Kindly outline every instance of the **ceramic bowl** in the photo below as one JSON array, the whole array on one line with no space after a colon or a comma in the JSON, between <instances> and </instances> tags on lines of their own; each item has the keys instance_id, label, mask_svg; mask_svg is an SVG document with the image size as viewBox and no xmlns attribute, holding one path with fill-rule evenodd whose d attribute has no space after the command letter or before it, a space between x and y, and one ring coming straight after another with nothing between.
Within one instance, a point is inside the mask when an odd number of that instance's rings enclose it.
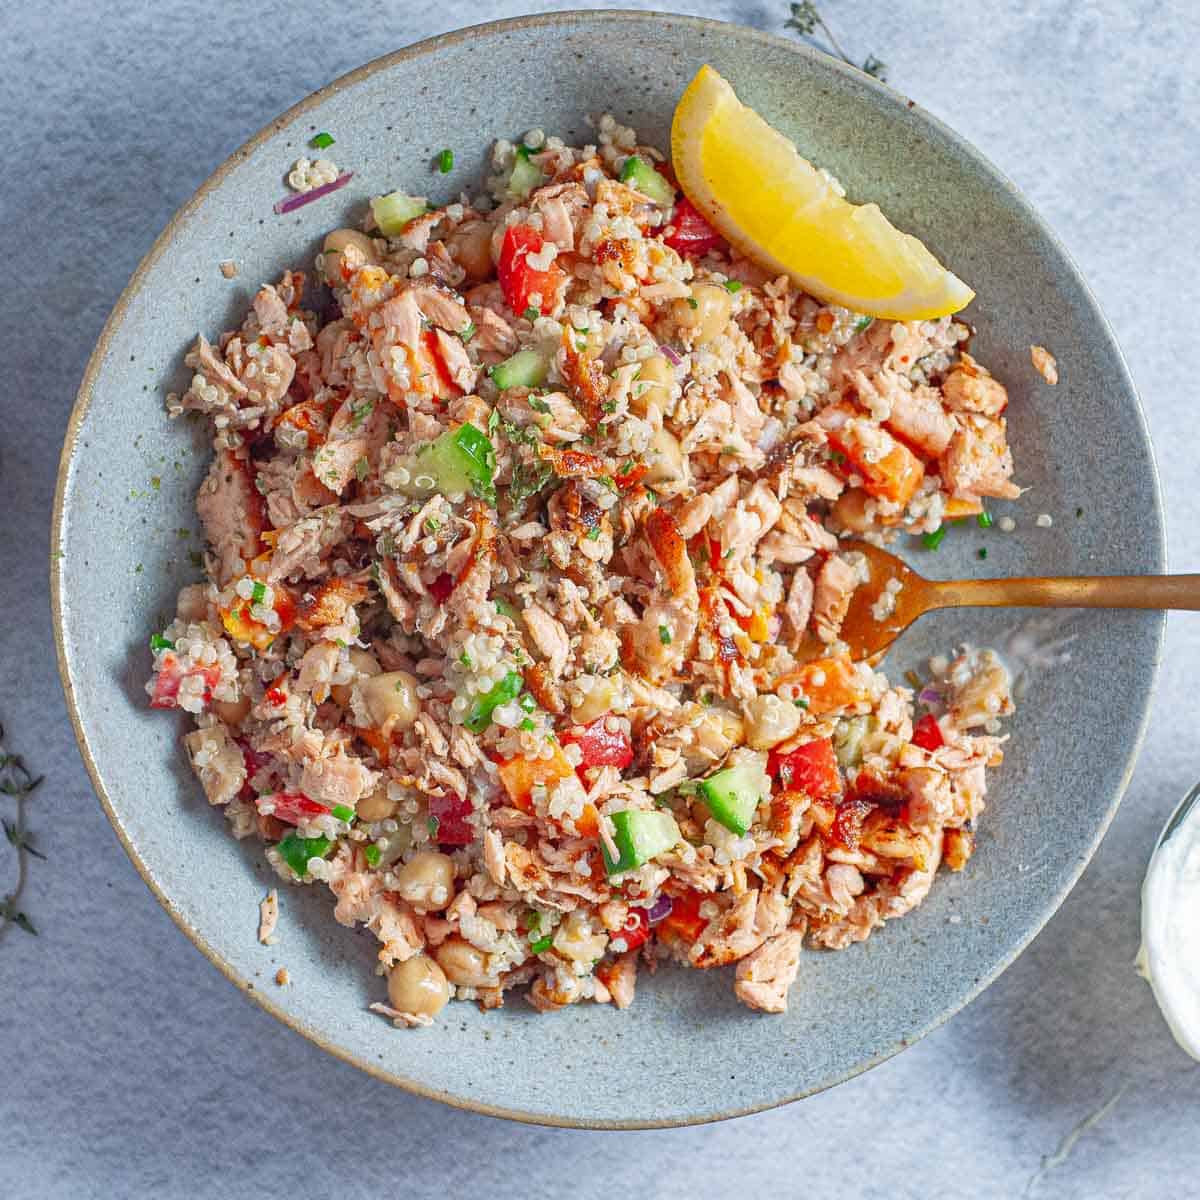
<instances>
[{"instance_id":1,"label":"ceramic bowl","mask_svg":"<svg viewBox=\"0 0 1200 1200\"><path fill-rule=\"evenodd\" d=\"M237 320L259 282L311 263L324 231L358 217L369 196L399 187L449 198L481 177L492 139L539 127L577 142L589 138L589 120L608 110L663 147L678 94L701 64L711 62L764 116L841 179L852 199L877 201L897 225L914 232L979 293L966 315L976 328L975 350L1010 387L1010 432L1025 496L1004 510L1017 519L1016 533L955 529L935 556L916 548L921 569L945 576L980 572L976 549L986 541L993 574L1154 572L1164 567L1160 510L1150 444L1133 386L1108 326L1065 252L1025 201L993 167L937 120L877 82L793 41L707 20L631 12L565 13L490 24L430 40L378 60L322 89L271 123L222 165L160 235L118 302L88 366L66 436L54 516L53 595L62 677L84 760L118 835L148 885L185 933L233 983L298 1032L378 1077L456 1105L530 1121L602 1127L684 1124L743 1114L808 1094L847 1078L920 1038L994 979L1054 912L1092 854L1120 799L1144 728L1163 624L1155 613L1079 614L1056 630L1070 660L1030 671L968 870L942 876L921 909L846 952L807 954L785 1016L756 1015L734 1001L731 972L666 969L642 979L631 1011L587 1005L540 1017L519 997L498 1013L456 1003L429 1031L399 1032L366 1008L385 991L373 971L374 939L335 925L324 888L284 888L278 946L255 941L256 904L273 880L257 843L235 843L191 776L178 743L183 724L146 708L147 635L167 621L177 589L198 574L188 555L200 547L192 500L209 455L189 426L165 419L163 393L187 382L181 356L199 330L211 337ZM886 664L896 674L961 641L1004 646L1021 614L952 612L925 619L900 641ZM272 213L286 170L317 130L334 131L338 164L356 173L348 188L283 218ZM1050 390L1030 367L1029 344L1043 343L1057 356L1062 382ZM448 145L457 155L449 177L431 174L431 157ZM286 964L295 984L280 990L269 981ZM240 264L232 282L218 268L224 259Z\"/></svg>"}]
</instances>

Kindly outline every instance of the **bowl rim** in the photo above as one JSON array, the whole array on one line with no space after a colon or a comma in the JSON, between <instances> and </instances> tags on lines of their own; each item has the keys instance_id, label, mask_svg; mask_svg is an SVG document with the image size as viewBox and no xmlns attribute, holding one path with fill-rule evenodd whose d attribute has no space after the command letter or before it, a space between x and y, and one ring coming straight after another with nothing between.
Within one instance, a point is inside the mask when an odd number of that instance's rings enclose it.
<instances>
[{"instance_id":1,"label":"bowl rim","mask_svg":"<svg viewBox=\"0 0 1200 1200\"><path fill-rule=\"evenodd\" d=\"M1016 960L1053 916L1078 881L1106 833L1126 791L1147 732L1163 649L1166 613L1160 614L1143 709L1115 792L1090 841L1031 929L959 998L922 1027L836 1077L768 1101L732 1109L651 1120L592 1119L523 1111L444 1092L385 1068L332 1042L322 1030L309 1026L236 971L186 918L160 885L129 836L109 796L81 720L64 636L62 547L67 484L78 441L108 349L133 300L141 293L146 276L203 202L235 168L275 134L332 95L355 86L379 72L486 34L569 26L581 21L639 26L662 23L760 42L841 75L920 116L926 127L1001 186L1024 217L1053 246L1114 349L1122 383L1133 398L1136 419L1147 448L1156 521L1152 549L1159 571L1166 566L1165 527L1161 482L1145 411L1116 336L1079 268L1051 228L1009 178L967 140L914 101L857 68L794 39L728 21L655 10L571 9L483 22L433 36L378 57L334 79L273 118L224 159L177 210L143 256L119 296L88 359L67 424L58 469L51 518L49 567L51 612L59 675L77 746L96 795L121 844L146 886L193 945L240 991L276 1019L323 1050L371 1076L416 1095L465 1111L537 1125L598 1130L673 1128L705 1124L768 1111L839 1085L882 1063L936 1029L974 1000Z\"/></svg>"}]
</instances>

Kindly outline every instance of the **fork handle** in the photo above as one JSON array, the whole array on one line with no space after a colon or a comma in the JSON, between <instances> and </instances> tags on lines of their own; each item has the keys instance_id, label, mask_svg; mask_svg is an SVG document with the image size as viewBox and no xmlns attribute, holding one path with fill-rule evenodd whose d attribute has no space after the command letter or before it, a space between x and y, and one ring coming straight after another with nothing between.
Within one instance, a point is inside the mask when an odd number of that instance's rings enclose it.
<instances>
[{"instance_id":1,"label":"fork handle","mask_svg":"<svg viewBox=\"0 0 1200 1200\"><path fill-rule=\"evenodd\" d=\"M940 581L935 584L936 607L985 606L1200 610L1200 574L1173 575L1070 577L1022 577L1003 579Z\"/></svg>"}]
</instances>

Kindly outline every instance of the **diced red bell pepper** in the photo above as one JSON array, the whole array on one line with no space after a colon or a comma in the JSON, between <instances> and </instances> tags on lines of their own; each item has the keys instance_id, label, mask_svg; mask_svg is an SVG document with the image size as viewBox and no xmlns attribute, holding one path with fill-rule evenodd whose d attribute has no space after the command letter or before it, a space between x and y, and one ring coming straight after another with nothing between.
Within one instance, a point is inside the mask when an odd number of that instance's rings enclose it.
<instances>
[{"instance_id":1,"label":"diced red bell pepper","mask_svg":"<svg viewBox=\"0 0 1200 1200\"><path fill-rule=\"evenodd\" d=\"M664 242L683 257L696 258L725 245L725 241L686 197L681 197L676 204L671 222L675 230L663 238Z\"/></svg>"},{"instance_id":2,"label":"diced red bell pepper","mask_svg":"<svg viewBox=\"0 0 1200 1200\"><path fill-rule=\"evenodd\" d=\"M541 301L538 311L543 314L552 307L563 276L562 270L553 264L544 272L528 265L528 256L540 253L544 246L544 240L538 231L527 225L514 225L507 228L502 244L498 268L498 277L504 297L510 309L519 316L531 306L531 295L540 294Z\"/></svg>"},{"instance_id":3,"label":"diced red bell pepper","mask_svg":"<svg viewBox=\"0 0 1200 1200\"><path fill-rule=\"evenodd\" d=\"M629 910L623 926L614 936L625 941L627 950L635 950L645 943L650 936L650 932L646 908L632 906Z\"/></svg>"},{"instance_id":4,"label":"diced red bell pepper","mask_svg":"<svg viewBox=\"0 0 1200 1200\"><path fill-rule=\"evenodd\" d=\"M611 732L607 726L608 717L601 717L586 725L572 727L559 735L561 744L573 744L579 747L582 755L578 770L610 765L622 770L630 765L633 759L633 752L629 734L622 730Z\"/></svg>"},{"instance_id":5,"label":"diced red bell pepper","mask_svg":"<svg viewBox=\"0 0 1200 1200\"><path fill-rule=\"evenodd\" d=\"M214 666L183 671L175 654L164 655L161 667L156 677L150 707L158 709L166 709L178 707L177 697L180 687L185 678L197 676L202 677L204 682L203 698L206 704L211 700L213 690L220 680L220 667Z\"/></svg>"},{"instance_id":6,"label":"diced red bell pepper","mask_svg":"<svg viewBox=\"0 0 1200 1200\"><path fill-rule=\"evenodd\" d=\"M768 773L779 780L784 789L803 792L816 801L841 795L842 781L831 738L824 738L805 743L785 755L771 750L768 760Z\"/></svg>"},{"instance_id":7,"label":"diced red bell pepper","mask_svg":"<svg viewBox=\"0 0 1200 1200\"><path fill-rule=\"evenodd\" d=\"M455 581L450 574L443 572L430 583L426 585L429 595L440 605L446 601L454 589Z\"/></svg>"},{"instance_id":8,"label":"diced red bell pepper","mask_svg":"<svg viewBox=\"0 0 1200 1200\"><path fill-rule=\"evenodd\" d=\"M912 743L929 752L933 752L945 744L944 736L936 719L932 713L926 713L917 723L913 730Z\"/></svg>"},{"instance_id":9,"label":"diced red bell pepper","mask_svg":"<svg viewBox=\"0 0 1200 1200\"><path fill-rule=\"evenodd\" d=\"M475 831L468 820L474 810L470 800L454 794L444 796L430 796L428 804L430 817L438 823L432 838L440 845L462 846L470 844L475 838Z\"/></svg>"},{"instance_id":10,"label":"diced red bell pepper","mask_svg":"<svg viewBox=\"0 0 1200 1200\"><path fill-rule=\"evenodd\" d=\"M659 929L686 941L693 942L699 937L708 923L708 919L702 916L699 911L701 903L705 900L704 894L693 890L688 890L673 896L673 906L670 913L661 922Z\"/></svg>"},{"instance_id":11,"label":"diced red bell pepper","mask_svg":"<svg viewBox=\"0 0 1200 1200\"><path fill-rule=\"evenodd\" d=\"M324 815L331 811L328 807L313 800L301 793L271 793L258 796L255 802L261 813L266 808L272 809L269 814L290 825L297 825L302 820Z\"/></svg>"}]
</instances>

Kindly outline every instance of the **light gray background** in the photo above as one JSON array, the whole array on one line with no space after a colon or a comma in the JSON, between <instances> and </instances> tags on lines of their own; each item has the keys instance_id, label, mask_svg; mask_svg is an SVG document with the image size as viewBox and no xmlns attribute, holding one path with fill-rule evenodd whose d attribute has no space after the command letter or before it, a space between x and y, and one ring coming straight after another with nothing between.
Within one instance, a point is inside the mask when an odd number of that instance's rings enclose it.
<instances>
[{"instance_id":1,"label":"light gray background","mask_svg":"<svg viewBox=\"0 0 1200 1200\"><path fill-rule=\"evenodd\" d=\"M484 8L450 0L428 8L350 0L334 5L133 0L106 13L85 2L0 6L0 114L6 149L0 199L7 301L0 327L0 712L9 740L48 779L29 816L49 862L35 863L25 903L42 936L11 931L0 945L0 1197L273 1197L482 1194L492 1198L657 1196L1124 1197L1200 1194L1200 1077L1161 1025L1148 990L1134 973L1140 877L1160 824L1200 770L1194 722L1200 617L1171 617L1150 735L1121 812L1081 884L1031 948L983 997L913 1049L834 1091L775 1112L693 1130L600 1134L519 1127L412 1098L331 1059L248 1003L187 944L141 883L105 821L76 753L56 674L47 598L48 520L60 441L83 366L111 305L158 231L216 164L270 118L321 84L371 58L435 32L533 7L517 1ZM1163 478L1172 568L1200 570L1192 342L1198 301L1195 180L1200 171L1200 128L1191 15L1185 3L825 0L821 8L854 54L886 59L892 82L972 141L1021 187L1066 242L1114 324L1147 408ZM688 5L689 10L779 31L788 5ZM1056 1152L1075 1127L1115 1095L1117 1101L1060 1162ZM0 894L7 888L12 858L0 851Z\"/></svg>"}]
</instances>

